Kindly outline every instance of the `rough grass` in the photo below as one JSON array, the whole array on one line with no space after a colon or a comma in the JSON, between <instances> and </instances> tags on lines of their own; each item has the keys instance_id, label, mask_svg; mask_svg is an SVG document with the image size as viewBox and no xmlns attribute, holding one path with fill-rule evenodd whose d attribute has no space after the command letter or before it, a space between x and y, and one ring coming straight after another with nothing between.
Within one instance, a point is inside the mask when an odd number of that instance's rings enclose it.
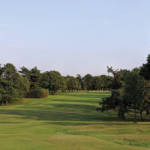
<instances>
[{"instance_id":1,"label":"rough grass","mask_svg":"<svg viewBox=\"0 0 150 150\"><path fill-rule=\"evenodd\" d=\"M135 123L128 121L124 122L118 120L116 114L113 112L107 112L103 113L94 111L98 105L100 98L104 97L109 96L109 92L81 92L79 93L69 93L60 95L50 96L44 99L25 99L21 102L13 105L5 106L0 106L0 150L121 150L146 150L150 149L150 122L141 122Z\"/></svg>"}]
</instances>

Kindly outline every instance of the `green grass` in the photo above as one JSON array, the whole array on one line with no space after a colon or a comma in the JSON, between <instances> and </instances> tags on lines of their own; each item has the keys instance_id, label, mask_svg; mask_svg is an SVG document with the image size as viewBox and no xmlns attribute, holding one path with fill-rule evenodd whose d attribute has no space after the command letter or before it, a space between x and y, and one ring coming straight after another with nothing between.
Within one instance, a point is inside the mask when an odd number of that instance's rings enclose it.
<instances>
[{"instance_id":1,"label":"green grass","mask_svg":"<svg viewBox=\"0 0 150 150\"><path fill-rule=\"evenodd\" d=\"M104 97L109 96L108 92L82 92L78 93L70 93L52 96L44 99L25 99L21 102L16 104L5 106L0 106L0 150L146 150L150 149L150 122L137 122L136 124L130 121L122 122L124 121L119 121L115 113L113 112L96 112L96 108L100 99Z\"/></svg>"}]
</instances>

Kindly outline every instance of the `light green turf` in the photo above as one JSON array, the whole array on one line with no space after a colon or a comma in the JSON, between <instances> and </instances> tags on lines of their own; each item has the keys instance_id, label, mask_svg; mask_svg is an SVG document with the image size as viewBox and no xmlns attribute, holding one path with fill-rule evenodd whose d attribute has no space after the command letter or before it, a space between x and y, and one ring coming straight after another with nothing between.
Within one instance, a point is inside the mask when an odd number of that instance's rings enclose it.
<instances>
[{"instance_id":1,"label":"light green turf","mask_svg":"<svg viewBox=\"0 0 150 150\"><path fill-rule=\"evenodd\" d=\"M49 96L49 98L43 99L25 99L20 103L15 104L7 106L0 106L0 150L146 150L150 149L150 123L146 122L142 123L142 122L135 123L131 122L125 122L119 121L114 113L110 112L105 113L97 112L95 110L101 98L109 95L109 92L89 92L85 93L82 92L78 93L72 93L63 95Z\"/></svg>"}]
</instances>

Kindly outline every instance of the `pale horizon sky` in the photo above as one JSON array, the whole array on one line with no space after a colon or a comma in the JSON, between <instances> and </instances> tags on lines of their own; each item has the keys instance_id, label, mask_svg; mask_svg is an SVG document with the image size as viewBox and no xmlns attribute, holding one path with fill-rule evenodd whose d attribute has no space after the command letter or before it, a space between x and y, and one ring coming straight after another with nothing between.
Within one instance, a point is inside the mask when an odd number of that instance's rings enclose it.
<instances>
[{"instance_id":1,"label":"pale horizon sky","mask_svg":"<svg viewBox=\"0 0 150 150\"><path fill-rule=\"evenodd\" d=\"M27 0L23 1L17 0L6 0L0 2L0 64L4 64L8 62L12 63L19 68L23 66L30 68L37 66L42 71L56 70L65 75L74 75L79 74L84 75L88 73L94 75L107 74L107 66L111 66L116 69L130 69L141 66L142 64L146 62L146 58L150 52L150 0L123 0L125 1L117 0L76 0L72 1L68 0Z\"/></svg>"}]
</instances>

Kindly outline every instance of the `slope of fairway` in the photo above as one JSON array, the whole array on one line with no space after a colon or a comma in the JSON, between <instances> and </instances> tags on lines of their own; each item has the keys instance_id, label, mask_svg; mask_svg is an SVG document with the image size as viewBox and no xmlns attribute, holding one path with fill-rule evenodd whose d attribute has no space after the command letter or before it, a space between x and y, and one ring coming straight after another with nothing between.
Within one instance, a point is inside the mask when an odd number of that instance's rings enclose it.
<instances>
[{"instance_id":1,"label":"slope of fairway","mask_svg":"<svg viewBox=\"0 0 150 150\"><path fill-rule=\"evenodd\" d=\"M110 96L108 92L81 92L77 93L73 93L51 96L47 98L43 99L25 99L20 103L15 104L7 106L0 106L0 150L121 150L146 150L150 149L150 122L140 122L136 123L130 122L123 122L118 120L116 114L111 112L102 113L95 110L98 105L99 99L103 97Z\"/></svg>"}]
</instances>

